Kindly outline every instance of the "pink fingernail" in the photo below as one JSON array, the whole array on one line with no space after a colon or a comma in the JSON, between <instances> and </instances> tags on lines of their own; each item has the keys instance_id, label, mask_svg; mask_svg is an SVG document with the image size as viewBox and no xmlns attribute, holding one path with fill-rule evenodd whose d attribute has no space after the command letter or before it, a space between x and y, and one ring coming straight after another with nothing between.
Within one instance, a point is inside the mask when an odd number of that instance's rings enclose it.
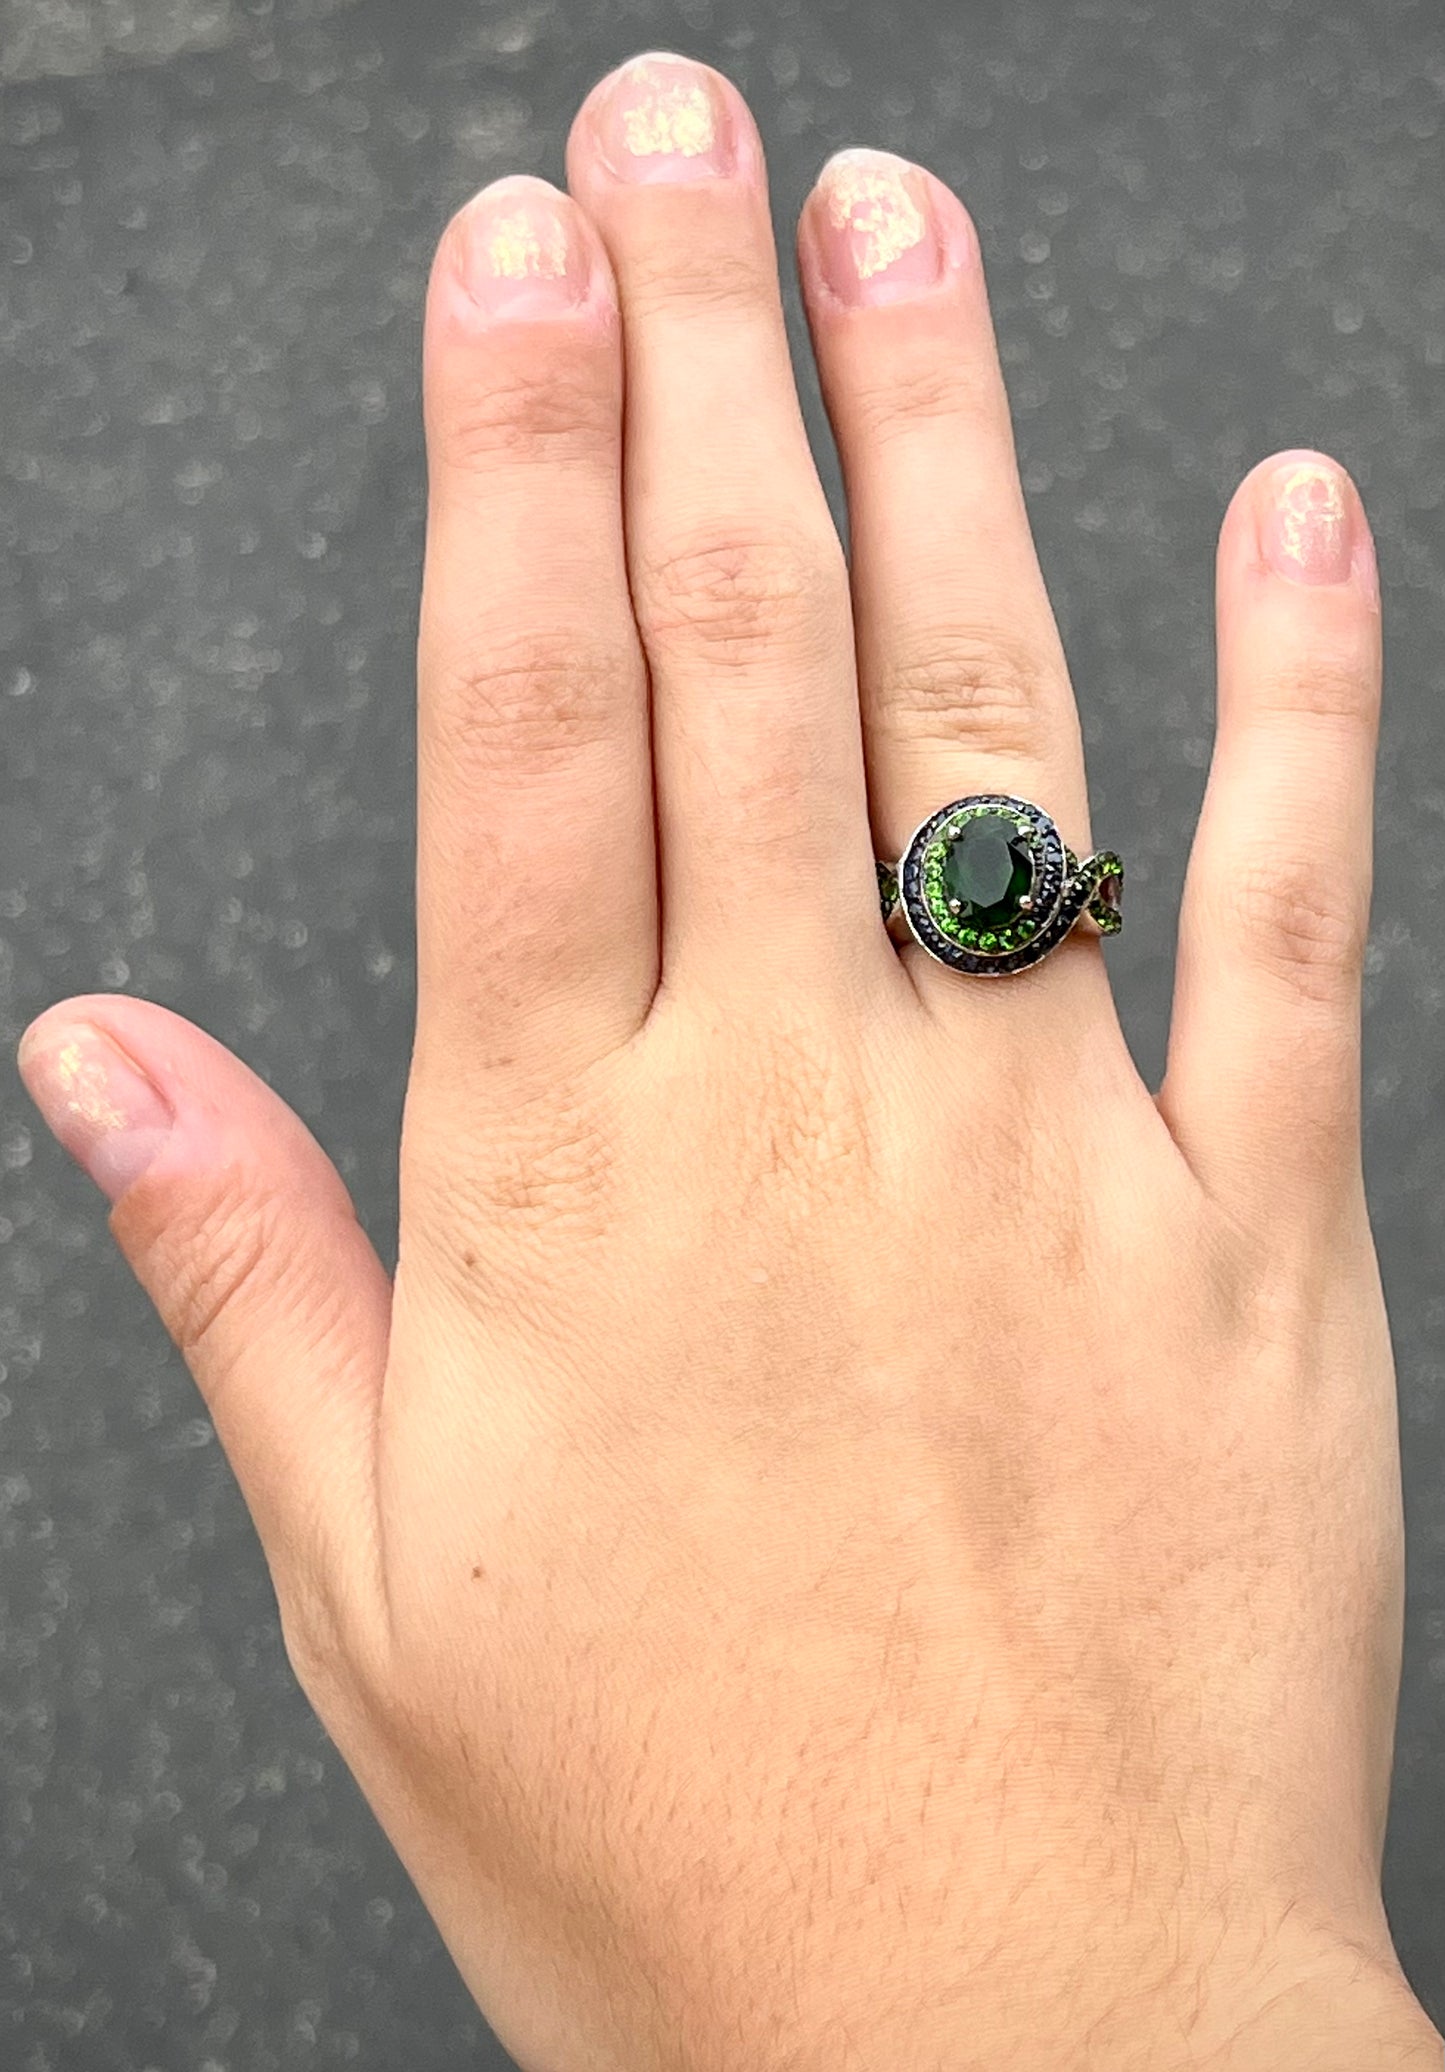
<instances>
[{"instance_id":1,"label":"pink fingernail","mask_svg":"<svg viewBox=\"0 0 1445 2072\"><path fill-rule=\"evenodd\" d=\"M820 268L830 290L848 305L878 304L900 299L938 282L948 257L929 182L921 169L888 152L853 148L833 156L820 173L810 219Z\"/></svg>"},{"instance_id":2,"label":"pink fingernail","mask_svg":"<svg viewBox=\"0 0 1445 2072\"><path fill-rule=\"evenodd\" d=\"M592 276L592 252L575 210L547 183L527 176L510 176L483 190L467 207L458 222L459 255L464 280L472 300L489 315L499 317L537 317L565 313L586 301Z\"/></svg>"},{"instance_id":3,"label":"pink fingernail","mask_svg":"<svg viewBox=\"0 0 1445 2072\"><path fill-rule=\"evenodd\" d=\"M66 1024L43 1020L23 1035L16 1058L21 1077L52 1133L113 1203L144 1172L162 1147L174 1123L173 1109L138 1065L99 1029L83 1021Z\"/></svg>"},{"instance_id":4,"label":"pink fingernail","mask_svg":"<svg viewBox=\"0 0 1445 2072\"><path fill-rule=\"evenodd\" d=\"M1338 584L1350 579L1355 557L1354 501L1344 471L1326 459L1304 456L1284 462L1264 477L1256 506L1261 548L1271 568L1290 581L1317 585Z\"/></svg>"},{"instance_id":5,"label":"pink fingernail","mask_svg":"<svg viewBox=\"0 0 1445 2072\"><path fill-rule=\"evenodd\" d=\"M617 178L634 183L693 182L729 176L736 166L736 152L731 111L717 80L706 68L674 53L658 52L640 55L600 84L590 114L601 160Z\"/></svg>"}]
</instances>

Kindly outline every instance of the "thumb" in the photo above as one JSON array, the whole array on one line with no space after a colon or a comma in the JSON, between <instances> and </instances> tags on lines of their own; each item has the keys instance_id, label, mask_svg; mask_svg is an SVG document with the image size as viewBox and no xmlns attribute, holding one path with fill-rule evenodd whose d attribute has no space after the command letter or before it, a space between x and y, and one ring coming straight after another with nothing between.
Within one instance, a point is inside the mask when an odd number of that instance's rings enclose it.
<instances>
[{"instance_id":1,"label":"thumb","mask_svg":"<svg viewBox=\"0 0 1445 2072\"><path fill-rule=\"evenodd\" d=\"M237 1058L199 1028L163 1008L125 996L89 994L51 1006L26 1030L17 1053L21 1076L50 1129L111 1200L110 1230L185 1359L202 1393L262 1537L285 1613L332 1607L325 1624L334 1625L338 1594L376 1581L374 1435L389 1330L390 1283L331 1161L295 1113Z\"/></svg>"}]
</instances>

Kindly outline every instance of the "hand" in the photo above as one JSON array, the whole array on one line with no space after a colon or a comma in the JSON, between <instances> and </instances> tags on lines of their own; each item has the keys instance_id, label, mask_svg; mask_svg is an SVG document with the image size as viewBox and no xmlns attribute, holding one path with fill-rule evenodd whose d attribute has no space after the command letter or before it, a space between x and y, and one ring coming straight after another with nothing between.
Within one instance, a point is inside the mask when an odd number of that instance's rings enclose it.
<instances>
[{"instance_id":1,"label":"hand","mask_svg":"<svg viewBox=\"0 0 1445 2072\"><path fill-rule=\"evenodd\" d=\"M1401 1525L1391 1360L1359 1172L1358 1014L1381 645L1372 544L1355 488L1323 455L1277 455L1233 499L1219 546L1219 743L1189 877L1168 1077L1156 1101L1127 1055L1097 942L1078 933L1026 975L977 981L889 944L872 869L935 806L986 789L1039 800L1082 855L1090 840L1079 731L1018 483L976 236L960 203L925 171L878 153L834 159L805 209L799 249L817 355L847 479L852 583L810 458L785 347L759 137L734 88L677 58L650 58L596 87L569 139L570 201L534 178L499 181L446 228L430 285L424 358L431 516L420 647L419 1018L402 1147L402 1243L393 1290L319 1146L257 1078L195 1028L138 1000L92 996L50 1008L21 1046L25 1078L53 1126L113 1196L112 1227L204 1390L267 1547L294 1667L357 1774L502 2040L534 2072L863 2066L897 2072L1438 2065L1440 2044L1398 1972L1378 1886L1401 1631Z\"/></svg>"}]
</instances>

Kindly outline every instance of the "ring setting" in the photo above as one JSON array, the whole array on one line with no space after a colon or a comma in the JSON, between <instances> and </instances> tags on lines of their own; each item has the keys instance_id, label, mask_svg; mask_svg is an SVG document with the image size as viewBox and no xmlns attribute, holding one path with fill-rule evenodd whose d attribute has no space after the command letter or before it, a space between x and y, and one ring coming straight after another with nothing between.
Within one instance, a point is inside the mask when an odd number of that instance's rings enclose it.
<instances>
[{"instance_id":1,"label":"ring setting","mask_svg":"<svg viewBox=\"0 0 1445 2072\"><path fill-rule=\"evenodd\" d=\"M1085 918L1102 935L1116 934L1122 925L1123 863L1113 851L1098 851L1081 861L1064 842L1052 818L1033 802L1008 794L977 794L958 799L932 813L914 832L896 866L877 861L879 898L884 921L913 938L933 959L968 975L1003 976L1026 970L1046 956Z\"/></svg>"}]
</instances>

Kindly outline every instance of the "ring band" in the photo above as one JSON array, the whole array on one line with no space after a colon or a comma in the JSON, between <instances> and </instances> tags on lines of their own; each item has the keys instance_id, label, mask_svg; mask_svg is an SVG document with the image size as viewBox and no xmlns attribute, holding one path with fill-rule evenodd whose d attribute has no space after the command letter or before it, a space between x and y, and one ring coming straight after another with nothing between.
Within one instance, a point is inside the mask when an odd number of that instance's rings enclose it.
<instances>
[{"instance_id":1,"label":"ring band","mask_svg":"<svg viewBox=\"0 0 1445 2072\"><path fill-rule=\"evenodd\" d=\"M915 941L936 961L973 976L1013 975L1047 957L1085 916L1102 936L1117 933L1122 925L1123 862L1113 851L1098 851L1081 861L1063 841L1052 818L1033 802L1007 794L978 794L958 799L936 810L915 830L896 866L876 862L880 904L885 924Z\"/></svg>"}]
</instances>

